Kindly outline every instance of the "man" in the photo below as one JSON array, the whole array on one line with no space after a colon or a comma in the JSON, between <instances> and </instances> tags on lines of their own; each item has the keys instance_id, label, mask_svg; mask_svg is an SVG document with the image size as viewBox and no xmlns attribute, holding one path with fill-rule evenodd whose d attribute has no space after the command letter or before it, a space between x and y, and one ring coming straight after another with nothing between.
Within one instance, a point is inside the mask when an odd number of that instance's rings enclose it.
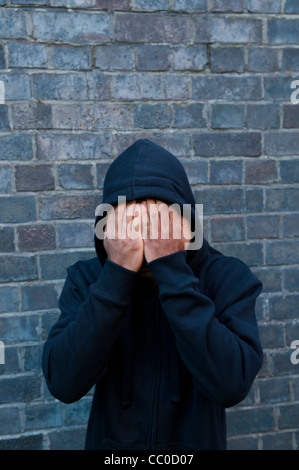
<instances>
[{"instance_id":1,"label":"man","mask_svg":"<svg viewBox=\"0 0 299 470\"><path fill-rule=\"evenodd\" d=\"M114 160L107 171L103 193L103 204L110 204L114 209L106 214L104 239L95 236L96 257L87 261L79 261L70 267L59 301L60 317L51 330L44 347L43 370L50 392L62 402L69 403L79 400L95 385L86 439L85 449L226 449L225 408L235 405L246 397L254 379L262 364L262 350L259 339L255 313L255 303L263 285L243 262L233 257L228 257L211 247L205 238L199 249L190 249L195 217L195 200L182 163L168 151L144 138L135 142ZM174 230L185 220L169 210L172 204L191 206L190 231L183 231L181 238L174 238ZM166 227L161 222L163 213L169 223L169 238L161 237ZM124 236L110 236L117 227ZM119 196L126 197L126 203L118 205ZM103 214L96 217L96 227L103 219ZM148 236L152 227L155 236Z\"/></svg>"}]
</instances>

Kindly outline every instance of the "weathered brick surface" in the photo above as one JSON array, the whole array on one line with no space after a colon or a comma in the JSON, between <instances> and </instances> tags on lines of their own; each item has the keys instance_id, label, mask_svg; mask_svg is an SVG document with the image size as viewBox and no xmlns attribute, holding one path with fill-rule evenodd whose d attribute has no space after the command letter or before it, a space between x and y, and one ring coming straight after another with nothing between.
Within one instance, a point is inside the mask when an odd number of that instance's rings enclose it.
<instances>
[{"instance_id":1,"label":"weathered brick surface","mask_svg":"<svg viewBox=\"0 0 299 470\"><path fill-rule=\"evenodd\" d=\"M264 289L257 302L256 311L264 353L264 364L246 399L227 413L229 448L244 450L294 450L299 448L298 414L299 404L299 365L291 362L291 342L299 339L298 307L299 295L299 218L298 211L299 189L299 106L291 103L292 81L298 80L299 60L298 0L153 0L0 0L0 84L5 93L0 108L0 338L5 344L5 364L0 364L0 450L82 449L92 392L75 404L65 405L54 400L47 389L41 373L42 346L59 314L57 302L69 264L94 256L93 233L95 207L100 203L106 171L114 158L138 138L148 138L165 147L181 159L193 188L196 201L204 205L204 233L211 244L224 253L242 259L263 282Z\"/></svg>"}]
</instances>

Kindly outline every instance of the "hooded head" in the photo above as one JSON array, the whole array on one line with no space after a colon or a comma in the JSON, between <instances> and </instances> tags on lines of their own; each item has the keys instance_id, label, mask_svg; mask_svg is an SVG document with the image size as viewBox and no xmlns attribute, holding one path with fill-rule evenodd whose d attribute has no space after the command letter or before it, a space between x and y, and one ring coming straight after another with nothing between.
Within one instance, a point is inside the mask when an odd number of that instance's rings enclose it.
<instances>
[{"instance_id":1,"label":"hooded head","mask_svg":"<svg viewBox=\"0 0 299 470\"><path fill-rule=\"evenodd\" d=\"M150 198L153 199L158 199L169 204L178 204L183 211L183 205L187 205L191 211L191 230L194 231L196 214L195 205L195 199L183 165L174 155L159 145L154 143L147 139L139 139L118 156L111 164L107 171L104 183L102 204L117 205L119 196L125 196L127 203L134 200ZM95 235L95 246L98 258L103 266L107 256L102 240ZM187 260L192 259L195 250L189 250ZM105 215L104 214L96 217L95 225Z\"/></svg>"}]
</instances>

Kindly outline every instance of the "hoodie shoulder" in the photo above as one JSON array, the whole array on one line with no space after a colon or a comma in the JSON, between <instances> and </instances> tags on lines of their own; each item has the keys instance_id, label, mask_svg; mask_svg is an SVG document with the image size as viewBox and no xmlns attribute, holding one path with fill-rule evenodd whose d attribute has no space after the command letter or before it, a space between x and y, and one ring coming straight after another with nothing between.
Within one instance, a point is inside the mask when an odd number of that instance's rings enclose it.
<instances>
[{"instance_id":1,"label":"hoodie shoulder","mask_svg":"<svg viewBox=\"0 0 299 470\"><path fill-rule=\"evenodd\" d=\"M70 279L79 286L84 285L89 285L95 282L99 277L102 268L100 263L97 257L92 258L87 260L79 260L72 265L67 268L67 272Z\"/></svg>"}]
</instances>

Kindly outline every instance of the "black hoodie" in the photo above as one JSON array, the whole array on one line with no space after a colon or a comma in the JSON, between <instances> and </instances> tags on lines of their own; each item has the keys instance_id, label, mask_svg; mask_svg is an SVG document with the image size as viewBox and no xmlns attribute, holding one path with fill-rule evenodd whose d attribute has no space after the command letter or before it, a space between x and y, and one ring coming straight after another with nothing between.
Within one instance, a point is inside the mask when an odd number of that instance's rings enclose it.
<instances>
[{"instance_id":1,"label":"black hoodie","mask_svg":"<svg viewBox=\"0 0 299 470\"><path fill-rule=\"evenodd\" d=\"M254 379L262 364L262 354L255 314L255 302L262 289L262 284L253 274L248 266L236 258L225 256L210 246L204 237L202 247L196 250L181 251L155 259L147 264L156 281L155 285L138 273L125 268L108 259L102 242L95 236L96 257L86 261L79 261L67 269L67 277L59 301L60 317L51 330L44 346L43 369L48 387L53 396L65 403L72 403L80 399L95 385L86 439L86 449L226 449L225 409L242 401L247 395ZM142 198L159 199L168 203L190 204L194 215L195 200L183 166L179 160L160 146L146 139L135 142L113 161L106 173L102 203L116 204L119 196L126 196L127 202Z\"/></svg>"}]
</instances>

